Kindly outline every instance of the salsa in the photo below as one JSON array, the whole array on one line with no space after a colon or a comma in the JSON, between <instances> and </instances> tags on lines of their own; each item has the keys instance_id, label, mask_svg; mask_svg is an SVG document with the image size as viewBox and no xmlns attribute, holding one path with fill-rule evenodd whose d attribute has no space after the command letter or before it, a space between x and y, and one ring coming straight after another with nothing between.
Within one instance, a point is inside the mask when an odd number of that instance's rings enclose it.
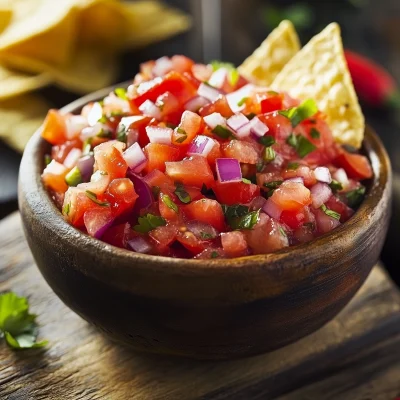
<instances>
[{"instance_id":1,"label":"salsa","mask_svg":"<svg viewBox=\"0 0 400 400\"><path fill-rule=\"evenodd\" d=\"M102 100L85 105L79 116L50 110L43 125L42 135L52 146L51 153L46 156L42 180L66 220L75 227L94 237L121 248L140 253L183 258L227 258L274 252L285 247L307 242L336 228L350 218L364 198L366 188L361 182L372 177L372 170L368 159L351 148L337 144L323 114L312 99L300 101L282 93L253 85L244 79L232 65L224 63L198 64L183 56L178 55L144 63L128 89L117 88Z\"/></svg>"}]
</instances>

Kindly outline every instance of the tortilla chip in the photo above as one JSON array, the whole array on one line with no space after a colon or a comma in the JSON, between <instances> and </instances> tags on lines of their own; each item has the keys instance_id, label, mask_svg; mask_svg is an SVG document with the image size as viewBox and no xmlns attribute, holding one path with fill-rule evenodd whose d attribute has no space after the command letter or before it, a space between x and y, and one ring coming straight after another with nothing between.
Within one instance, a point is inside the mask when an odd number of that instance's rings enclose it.
<instances>
[{"instance_id":1,"label":"tortilla chip","mask_svg":"<svg viewBox=\"0 0 400 400\"><path fill-rule=\"evenodd\" d=\"M38 89L48 85L51 81L51 77L45 73L34 75L30 75L12 70L4 67L0 66L0 101L2 100Z\"/></svg>"},{"instance_id":2,"label":"tortilla chip","mask_svg":"<svg viewBox=\"0 0 400 400\"><path fill-rule=\"evenodd\" d=\"M7 6L7 4L4 4L0 2L0 33L2 33L4 31L11 21L13 14L13 13L12 9Z\"/></svg>"},{"instance_id":3,"label":"tortilla chip","mask_svg":"<svg viewBox=\"0 0 400 400\"><path fill-rule=\"evenodd\" d=\"M281 22L279 26L271 32L271 33L264 41L243 63L238 69L241 75L242 75L251 82L261 86L269 86L278 74L287 63L300 49L300 41L293 25L290 21L286 20Z\"/></svg>"},{"instance_id":4,"label":"tortilla chip","mask_svg":"<svg viewBox=\"0 0 400 400\"><path fill-rule=\"evenodd\" d=\"M351 78L344 55L339 25L333 22L317 35L292 58L275 79L272 85L273 90L286 91L294 97L301 99L312 98L317 102L319 109L326 114L328 123L332 130L334 138L340 143L349 144L357 148L361 146L364 134L365 122Z\"/></svg>"},{"instance_id":5,"label":"tortilla chip","mask_svg":"<svg viewBox=\"0 0 400 400\"><path fill-rule=\"evenodd\" d=\"M157 1L145 1L140 1L124 3L125 9L128 14L130 19L131 29L128 36L127 47L142 47L154 42L162 40L188 30L191 25L191 19L185 14L179 10L168 7Z\"/></svg>"},{"instance_id":6,"label":"tortilla chip","mask_svg":"<svg viewBox=\"0 0 400 400\"><path fill-rule=\"evenodd\" d=\"M0 129L0 138L2 139L12 147L18 151L23 152L25 146L32 135L41 125L49 108L52 108L43 99L38 96L30 95L24 95L0 102L0 118L1 122Z\"/></svg>"}]
</instances>

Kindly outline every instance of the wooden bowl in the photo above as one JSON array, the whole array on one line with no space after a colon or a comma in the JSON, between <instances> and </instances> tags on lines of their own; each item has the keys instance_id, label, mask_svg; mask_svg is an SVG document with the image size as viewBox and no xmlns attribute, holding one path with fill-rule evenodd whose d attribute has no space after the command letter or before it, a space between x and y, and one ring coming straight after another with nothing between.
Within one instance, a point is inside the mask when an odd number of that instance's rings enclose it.
<instances>
[{"instance_id":1,"label":"wooden bowl","mask_svg":"<svg viewBox=\"0 0 400 400\"><path fill-rule=\"evenodd\" d=\"M206 359L228 359L254 355L273 350L295 341L316 330L334 317L350 300L365 280L380 254L387 230L390 216L391 186L391 171L389 159L381 142L371 128L366 128L364 150L371 162L375 177L370 181L366 198L353 217L334 231L306 244L288 248L273 254L252 256L226 260L189 260L139 254L117 248L88 236L66 223L44 188L40 176L43 169L44 154L50 150L37 131L27 146L21 164L19 183L19 201L26 237L37 264L45 279L62 301L79 315L99 328L115 340L130 345L136 350ZM69 112L78 112L86 102L102 98L108 93L109 89L77 101L63 109Z\"/></svg>"}]
</instances>

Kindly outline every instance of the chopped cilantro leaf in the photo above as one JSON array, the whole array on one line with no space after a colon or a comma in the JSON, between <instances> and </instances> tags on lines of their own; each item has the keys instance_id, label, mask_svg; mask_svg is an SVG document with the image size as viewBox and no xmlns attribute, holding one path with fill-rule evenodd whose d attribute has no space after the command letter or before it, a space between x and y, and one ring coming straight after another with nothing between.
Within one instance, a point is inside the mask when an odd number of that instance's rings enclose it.
<instances>
[{"instance_id":1,"label":"chopped cilantro leaf","mask_svg":"<svg viewBox=\"0 0 400 400\"><path fill-rule=\"evenodd\" d=\"M209 257L214 258L218 258L219 256L218 252L214 251L212 251L211 254L211 256Z\"/></svg>"},{"instance_id":2,"label":"chopped cilantro leaf","mask_svg":"<svg viewBox=\"0 0 400 400\"><path fill-rule=\"evenodd\" d=\"M178 207L172 200L169 195L162 194L161 197L162 202L169 208L178 213Z\"/></svg>"},{"instance_id":3,"label":"chopped cilantro leaf","mask_svg":"<svg viewBox=\"0 0 400 400\"><path fill-rule=\"evenodd\" d=\"M121 142L126 143L127 141L127 128L125 125L121 124L119 124L116 136L116 139Z\"/></svg>"},{"instance_id":4,"label":"chopped cilantro leaf","mask_svg":"<svg viewBox=\"0 0 400 400\"><path fill-rule=\"evenodd\" d=\"M319 139L320 137L320 132L315 128L311 128L310 132L310 136L314 139Z\"/></svg>"},{"instance_id":5,"label":"chopped cilantro leaf","mask_svg":"<svg viewBox=\"0 0 400 400\"><path fill-rule=\"evenodd\" d=\"M201 239L206 240L210 239L214 239L216 237L213 234L201 231L200 234Z\"/></svg>"},{"instance_id":6,"label":"chopped cilantro leaf","mask_svg":"<svg viewBox=\"0 0 400 400\"><path fill-rule=\"evenodd\" d=\"M256 164L256 168L257 172L261 172L262 171L264 167L264 163L262 162L257 162Z\"/></svg>"},{"instance_id":7,"label":"chopped cilantro leaf","mask_svg":"<svg viewBox=\"0 0 400 400\"><path fill-rule=\"evenodd\" d=\"M106 129L101 129L99 133L96 136L100 138L107 138L111 139L112 137L112 132L110 130Z\"/></svg>"},{"instance_id":8,"label":"chopped cilantro leaf","mask_svg":"<svg viewBox=\"0 0 400 400\"><path fill-rule=\"evenodd\" d=\"M238 81L240 76L238 71L232 63L223 62L215 60L210 62L211 65L214 71L216 71L221 68L225 68L228 72L228 81L231 86L235 86L236 85Z\"/></svg>"},{"instance_id":9,"label":"chopped cilantro leaf","mask_svg":"<svg viewBox=\"0 0 400 400\"><path fill-rule=\"evenodd\" d=\"M62 209L62 213L67 216L69 215L70 209L71 204L69 203L68 203L64 205Z\"/></svg>"},{"instance_id":10,"label":"chopped cilantro leaf","mask_svg":"<svg viewBox=\"0 0 400 400\"><path fill-rule=\"evenodd\" d=\"M44 157L44 160L46 167L49 163L50 165L50 163L52 160L51 156L48 154L47 153Z\"/></svg>"},{"instance_id":11,"label":"chopped cilantro leaf","mask_svg":"<svg viewBox=\"0 0 400 400\"><path fill-rule=\"evenodd\" d=\"M233 137L233 134L228 128L221 125L218 125L211 131L215 134L220 137L224 139L227 139Z\"/></svg>"},{"instance_id":12,"label":"chopped cilantro leaf","mask_svg":"<svg viewBox=\"0 0 400 400\"><path fill-rule=\"evenodd\" d=\"M308 99L303 102L297 107L292 108L285 110L278 111L279 114L284 116L290 120L293 127L296 127L300 123L306 119L310 118L318 112L318 108L314 100Z\"/></svg>"},{"instance_id":13,"label":"chopped cilantro leaf","mask_svg":"<svg viewBox=\"0 0 400 400\"><path fill-rule=\"evenodd\" d=\"M297 137L293 132L287 137L286 142L288 144L294 148L297 149L298 141L297 142Z\"/></svg>"},{"instance_id":14,"label":"chopped cilantro leaf","mask_svg":"<svg viewBox=\"0 0 400 400\"><path fill-rule=\"evenodd\" d=\"M266 188L272 189L275 189L279 187L283 182L283 180L278 180L277 181L265 182L264 185Z\"/></svg>"},{"instance_id":15,"label":"chopped cilantro leaf","mask_svg":"<svg viewBox=\"0 0 400 400\"><path fill-rule=\"evenodd\" d=\"M347 193L346 194L347 201L349 207L354 208L358 207L361 203L364 198L366 190L367 189L363 186L360 187Z\"/></svg>"},{"instance_id":16,"label":"chopped cilantro leaf","mask_svg":"<svg viewBox=\"0 0 400 400\"><path fill-rule=\"evenodd\" d=\"M149 213L139 218L138 219L138 225L134 225L134 230L137 232L145 234L156 228L160 226L165 226L166 224L166 220L160 216L154 215Z\"/></svg>"},{"instance_id":17,"label":"chopped cilantro leaf","mask_svg":"<svg viewBox=\"0 0 400 400\"><path fill-rule=\"evenodd\" d=\"M188 135L187 134L185 130L181 128L177 127L176 130L176 132L183 135L176 139L175 140L176 143L180 143L184 142L187 138Z\"/></svg>"},{"instance_id":18,"label":"chopped cilantro leaf","mask_svg":"<svg viewBox=\"0 0 400 400\"><path fill-rule=\"evenodd\" d=\"M97 121L103 124L107 123L107 119L106 115L102 115L102 117Z\"/></svg>"},{"instance_id":19,"label":"chopped cilantro leaf","mask_svg":"<svg viewBox=\"0 0 400 400\"><path fill-rule=\"evenodd\" d=\"M275 139L271 136L270 135L266 135L262 137L257 141L263 145L267 147L271 146L276 143Z\"/></svg>"},{"instance_id":20,"label":"chopped cilantro leaf","mask_svg":"<svg viewBox=\"0 0 400 400\"><path fill-rule=\"evenodd\" d=\"M297 169L300 165L299 163L295 162L289 162L287 165L286 169L289 170L297 170Z\"/></svg>"},{"instance_id":21,"label":"chopped cilantro leaf","mask_svg":"<svg viewBox=\"0 0 400 400\"><path fill-rule=\"evenodd\" d=\"M326 215L333 218L337 220L340 220L341 216L341 214L334 211L328 208L323 204L320 208Z\"/></svg>"},{"instance_id":22,"label":"chopped cilantro leaf","mask_svg":"<svg viewBox=\"0 0 400 400\"><path fill-rule=\"evenodd\" d=\"M97 199L97 195L94 193L88 190L86 190L85 193L87 197L95 203L101 206L107 207L111 204L107 202L103 202Z\"/></svg>"},{"instance_id":23,"label":"chopped cilantro leaf","mask_svg":"<svg viewBox=\"0 0 400 400\"><path fill-rule=\"evenodd\" d=\"M15 293L9 292L0 295L0 338L4 337L7 344L14 349L32 349L44 347L48 342L46 341L36 342L37 334L37 325L35 321L36 315L29 313L29 305L27 299L23 297L18 297Z\"/></svg>"},{"instance_id":24,"label":"chopped cilantro leaf","mask_svg":"<svg viewBox=\"0 0 400 400\"><path fill-rule=\"evenodd\" d=\"M282 236L287 237L287 233L286 232L281 225L280 227L279 225L279 230Z\"/></svg>"},{"instance_id":25,"label":"chopped cilantro leaf","mask_svg":"<svg viewBox=\"0 0 400 400\"><path fill-rule=\"evenodd\" d=\"M341 183L335 180L332 180L330 184L329 185L333 192L335 193L335 192L343 190L343 187Z\"/></svg>"},{"instance_id":26,"label":"chopped cilantro leaf","mask_svg":"<svg viewBox=\"0 0 400 400\"><path fill-rule=\"evenodd\" d=\"M239 229L252 229L259 219L259 214L260 210L249 212L249 207L237 204L232 206L222 205L222 206L227 222L231 228L236 230Z\"/></svg>"},{"instance_id":27,"label":"chopped cilantro leaf","mask_svg":"<svg viewBox=\"0 0 400 400\"><path fill-rule=\"evenodd\" d=\"M240 107L244 105L248 99L248 97L243 97L238 103L237 101L237 106Z\"/></svg>"},{"instance_id":28,"label":"chopped cilantro leaf","mask_svg":"<svg viewBox=\"0 0 400 400\"><path fill-rule=\"evenodd\" d=\"M276 154L273 148L271 147L265 147L262 153L262 157L264 161L268 163L274 160L276 156Z\"/></svg>"},{"instance_id":29,"label":"chopped cilantro leaf","mask_svg":"<svg viewBox=\"0 0 400 400\"><path fill-rule=\"evenodd\" d=\"M242 182L246 184L251 184L252 183L249 179L243 178L242 177Z\"/></svg>"},{"instance_id":30,"label":"chopped cilantro leaf","mask_svg":"<svg viewBox=\"0 0 400 400\"><path fill-rule=\"evenodd\" d=\"M297 152L300 157L303 158L315 150L316 150L316 146L312 143L305 137L303 135L299 135L298 138Z\"/></svg>"},{"instance_id":31,"label":"chopped cilantro leaf","mask_svg":"<svg viewBox=\"0 0 400 400\"><path fill-rule=\"evenodd\" d=\"M76 186L83 181L82 178L81 173L78 167L76 165L74 168L69 171L65 177L65 182L70 186L76 187L74 186Z\"/></svg>"},{"instance_id":32,"label":"chopped cilantro leaf","mask_svg":"<svg viewBox=\"0 0 400 400\"><path fill-rule=\"evenodd\" d=\"M127 100L127 90L124 88L116 88L114 91L117 97L118 97L124 100Z\"/></svg>"},{"instance_id":33,"label":"chopped cilantro leaf","mask_svg":"<svg viewBox=\"0 0 400 400\"><path fill-rule=\"evenodd\" d=\"M191 199L191 198L187 191L185 190L183 185L177 182L176 189L174 192L182 203L186 204L190 203Z\"/></svg>"},{"instance_id":34,"label":"chopped cilantro leaf","mask_svg":"<svg viewBox=\"0 0 400 400\"><path fill-rule=\"evenodd\" d=\"M247 114L246 117L250 120L252 120L255 116L256 118L256 114L252 112L252 113Z\"/></svg>"}]
</instances>

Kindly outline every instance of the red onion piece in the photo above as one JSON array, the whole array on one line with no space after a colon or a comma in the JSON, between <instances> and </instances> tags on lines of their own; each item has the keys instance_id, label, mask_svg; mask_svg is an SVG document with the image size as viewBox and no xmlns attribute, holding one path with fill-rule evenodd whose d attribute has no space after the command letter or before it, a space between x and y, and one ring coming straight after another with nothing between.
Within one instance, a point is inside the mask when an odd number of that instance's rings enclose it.
<instances>
[{"instance_id":1,"label":"red onion piece","mask_svg":"<svg viewBox=\"0 0 400 400\"><path fill-rule=\"evenodd\" d=\"M172 135L173 131L172 129L168 127L148 126L146 128L146 132L149 139L151 143L167 144L171 144L172 142Z\"/></svg>"},{"instance_id":2,"label":"red onion piece","mask_svg":"<svg viewBox=\"0 0 400 400\"><path fill-rule=\"evenodd\" d=\"M95 124L95 125L83 128L79 136L81 141L84 142L84 141L97 135L103 130L107 129L109 128L99 122Z\"/></svg>"},{"instance_id":3,"label":"red onion piece","mask_svg":"<svg viewBox=\"0 0 400 400\"><path fill-rule=\"evenodd\" d=\"M187 154L190 155L200 155L206 157L210 152L216 144L214 140L211 138L207 136L202 135L198 135L195 139L191 144L188 150Z\"/></svg>"},{"instance_id":4,"label":"red onion piece","mask_svg":"<svg viewBox=\"0 0 400 400\"><path fill-rule=\"evenodd\" d=\"M251 211L255 211L263 208L267 200L263 197L262 196L258 196L254 198L249 205L250 212Z\"/></svg>"},{"instance_id":5,"label":"red onion piece","mask_svg":"<svg viewBox=\"0 0 400 400\"><path fill-rule=\"evenodd\" d=\"M162 116L162 114L159 108L150 100L145 100L139 107L139 111L143 114L157 119L160 120Z\"/></svg>"},{"instance_id":6,"label":"red onion piece","mask_svg":"<svg viewBox=\"0 0 400 400\"><path fill-rule=\"evenodd\" d=\"M204 106L209 103L209 100L204 97L200 96L196 96L194 97L185 103L184 107L185 109L193 112L197 112L198 110Z\"/></svg>"},{"instance_id":7,"label":"red onion piece","mask_svg":"<svg viewBox=\"0 0 400 400\"><path fill-rule=\"evenodd\" d=\"M231 109L234 113L238 112L244 109L245 108L245 104L241 105L237 105L242 101L242 99L246 97L250 97L255 87L253 84L248 84L233 92L226 95L226 98Z\"/></svg>"},{"instance_id":8,"label":"red onion piece","mask_svg":"<svg viewBox=\"0 0 400 400\"><path fill-rule=\"evenodd\" d=\"M222 88L225 82L228 72L226 68L220 68L214 72L213 73L209 79L208 82L211 86L220 89Z\"/></svg>"},{"instance_id":9,"label":"red onion piece","mask_svg":"<svg viewBox=\"0 0 400 400\"><path fill-rule=\"evenodd\" d=\"M154 200L152 192L149 186L143 179L143 178L137 175L131 170L128 169L127 176L133 183L135 191L139 197L137 199L133 211L135 214L139 214L140 210L148 207L152 204Z\"/></svg>"},{"instance_id":10,"label":"red onion piece","mask_svg":"<svg viewBox=\"0 0 400 400\"><path fill-rule=\"evenodd\" d=\"M77 166L81 174L82 178L84 182L89 182L90 178L93 173L94 159L93 155L89 154L91 155L86 155L80 158L77 163Z\"/></svg>"},{"instance_id":11,"label":"red onion piece","mask_svg":"<svg viewBox=\"0 0 400 400\"><path fill-rule=\"evenodd\" d=\"M100 209L96 208L94 209L90 209L84 213L84 223L86 228L89 235L94 237L100 239L108 228L112 225L114 219L111 212L110 208Z\"/></svg>"},{"instance_id":12,"label":"red onion piece","mask_svg":"<svg viewBox=\"0 0 400 400\"><path fill-rule=\"evenodd\" d=\"M70 115L70 116L66 118L66 137L70 140L76 138L80 134L82 130L88 126L88 124L87 120L84 116L80 115Z\"/></svg>"},{"instance_id":13,"label":"red onion piece","mask_svg":"<svg viewBox=\"0 0 400 400\"><path fill-rule=\"evenodd\" d=\"M66 157L63 164L69 169L72 169L77 163L82 154L82 150L77 148L72 148Z\"/></svg>"},{"instance_id":14,"label":"red onion piece","mask_svg":"<svg viewBox=\"0 0 400 400\"><path fill-rule=\"evenodd\" d=\"M217 158L216 161L216 168L218 179L221 183L226 182L238 182L242 180L242 175L239 160L232 158Z\"/></svg>"},{"instance_id":15,"label":"red onion piece","mask_svg":"<svg viewBox=\"0 0 400 400\"><path fill-rule=\"evenodd\" d=\"M325 233L329 232L334 229L340 225L340 221L325 214L322 210L318 209L314 211L316 219L316 224L319 232L321 233Z\"/></svg>"},{"instance_id":16,"label":"red onion piece","mask_svg":"<svg viewBox=\"0 0 400 400\"><path fill-rule=\"evenodd\" d=\"M127 243L132 250L138 253L141 253L146 254L150 252L152 248L149 242L144 239L143 237L139 236L136 237L128 241Z\"/></svg>"},{"instance_id":17,"label":"red onion piece","mask_svg":"<svg viewBox=\"0 0 400 400\"><path fill-rule=\"evenodd\" d=\"M315 167L314 174L315 178L320 182L330 184L332 181L331 175L329 169L326 167L317 167L316 169Z\"/></svg>"},{"instance_id":18,"label":"red onion piece","mask_svg":"<svg viewBox=\"0 0 400 400\"><path fill-rule=\"evenodd\" d=\"M135 143L127 149L123 154L123 157L127 163L128 167L134 171L135 172L140 172L145 168L147 161L147 159L139 144L140 143Z\"/></svg>"},{"instance_id":19,"label":"red onion piece","mask_svg":"<svg viewBox=\"0 0 400 400\"><path fill-rule=\"evenodd\" d=\"M209 224L198 221L189 221L186 225L189 231L190 231L198 238L203 240L212 239L218 236L218 232L214 227Z\"/></svg>"},{"instance_id":20,"label":"red onion piece","mask_svg":"<svg viewBox=\"0 0 400 400\"><path fill-rule=\"evenodd\" d=\"M111 92L108 96L104 98L103 105L104 110L108 113L115 112L119 112L128 113L131 111L130 106L128 101L123 99L119 97L113 92Z\"/></svg>"},{"instance_id":21,"label":"red onion piece","mask_svg":"<svg viewBox=\"0 0 400 400\"><path fill-rule=\"evenodd\" d=\"M155 76L159 76L159 77L163 76L168 72L172 70L173 66L173 64L169 57L164 56L156 60L152 72Z\"/></svg>"},{"instance_id":22,"label":"red onion piece","mask_svg":"<svg viewBox=\"0 0 400 400\"><path fill-rule=\"evenodd\" d=\"M64 176L67 171L67 168L62 164L54 160L52 160L46 167L43 172L43 174L63 175L64 173Z\"/></svg>"},{"instance_id":23,"label":"red onion piece","mask_svg":"<svg viewBox=\"0 0 400 400\"><path fill-rule=\"evenodd\" d=\"M86 183L82 183L77 185L78 188L85 191L88 190L96 194L97 195L103 194L106 190L110 182L110 175L107 174L102 171L97 171L90 177L90 182Z\"/></svg>"},{"instance_id":24,"label":"red onion piece","mask_svg":"<svg viewBox=\"0 0 400 400\"><path fill-rule=\"evenodd\" d=\"M102 106L97 102L95 102L89 112L87 116L87 119L89 126L93 126L102 118L103 112Z\"/></svg>"},{"instance_id":25,"label":"red onion piece","mask_svg":"<svg viewBox=\"0 0 400 400\"><path fill-rule=\"evenodd\" d=\"M198 95L203 97L207 99L212 102L213 101L214 101L219 97L221 93L216 89L204 83L201 83L197 91Z\"/></svg>"},{"instance_id":26,"label":"red onion piece","mask_svg":"<svg viewBox=\"0 0 400 400\"><path fill-rule=\"evenodd\" d=\"M219 113L215 113L217 112L213 113L204 117L203 118L204 121L211 130L215 128L215 127L219 125L224 126L226 125L226 119Z\"/></svg>"},{"instance_id":27,"label":"red onion piece","mask_svg":"<svg viewBox=\"0 0 400 400\"><path fill-rule=\"evenodd\" d=\"M333 178L342 184L343 188L345 189L347 188L349 184L349 180L346 171L342 168L340 168L333 173Z\"/></svg>"},{"instance_id":28,"label":"red onion piece","mask_svg":"<svg viewBox=\"0 0 400 400\"><path fill-rule=\"evenodd\" d=\"M320 183L318 183L311 187L310 191L311 191L312 204L314 208L318 208L328 201L332 194L332 192L330 188L327 184L318 182Z\"/></svg>"},{"instance_id":29,"label":"red onion piece","mask_svg":"<svg viewBox=\"0 0 400 400\"><path fill-rule=\"evenodd\" d=\"M276 203L269 198L264 205L262 209L264 212L272 218L278 221L279 221L282 211L282 209L277 206Z\"/></svg>"},{"instance_id":30,"label":"red onion piece","mask_svg":"<svg viewBox=\"0 0 400 400\"><path fill-rule=\"evenodd\" d=\"M295 177L291 178L284 180L290 182L300 183L304 185L304 179L301 177Z\"/></svg>"},{"instance_id":31,"label":"red onion piece","mask_svg":"<svg viewBox=\"0 0 400 400\"><path fill-rule=\"evenodd\" d=\"M250 130L255 136L260 137L264 136L269 130L269 128L261 121L260 121L258 117L254 117L250 122L251 127Z\"/></svg>"},{"instance_id":32,"label":"red onion piece","mask_svg":"<svg viewBox=\"0 0 400 400\"><path fill-rule=\"evenodd\" d=\"M249 119L244 115L242 113L238 113L234 115L227 120L227 125L236 132L237 130L248 123L249 123Z\"/></svg>"}]
</instances>

